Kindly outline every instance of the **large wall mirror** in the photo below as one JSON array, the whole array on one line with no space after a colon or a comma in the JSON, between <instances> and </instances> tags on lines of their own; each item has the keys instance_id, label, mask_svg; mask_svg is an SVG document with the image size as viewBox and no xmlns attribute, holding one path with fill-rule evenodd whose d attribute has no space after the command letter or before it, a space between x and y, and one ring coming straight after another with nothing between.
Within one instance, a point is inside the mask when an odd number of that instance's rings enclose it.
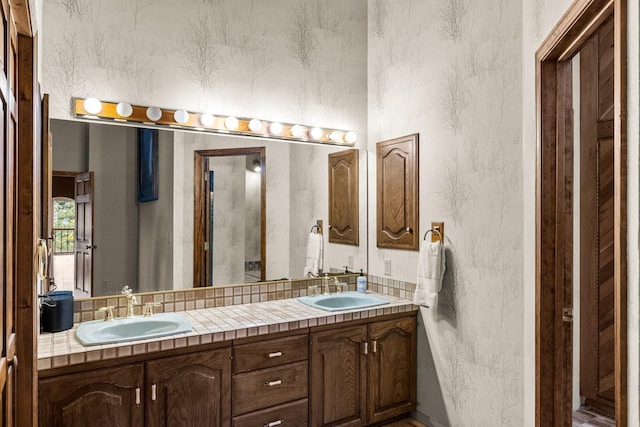
<instances>
[{"instance_id":1,"label":"large wall mirror","mask_svg":"<svg viewBox=\"0 0 640 427\"><path fill-rule=\"evenodd\" d=\"M216 286L303 277L307 242L311 228L319 218L328 225L328 155L345 149L340 147L164 129L157 132L156 170L156 198L148 201L139 200L136 183L139 178L138 131L132 126L51 119L53 187L53 232L54 236L53 277L57 289L73 289L77 298L118 294L125 284L140 292L191 288L194 284L194 244L198 235L194 225L194 200L203 196L194 184L202 177L195 176L195 153L222 153L227 155L210 157L207 179L214 179L214 186L205 186L207 200L211 205L210 229L205 230L215 244L207 285ZM360 246L330 243L324 238L324 271L367 269L367 200L359 200ZM360 151L359 192L366 195L367 173L366 151ZM227 271L232 263L242 269L240 273ZM232 231L242 229L241 246L239 233Z\"/></svg>"}]
</instances>

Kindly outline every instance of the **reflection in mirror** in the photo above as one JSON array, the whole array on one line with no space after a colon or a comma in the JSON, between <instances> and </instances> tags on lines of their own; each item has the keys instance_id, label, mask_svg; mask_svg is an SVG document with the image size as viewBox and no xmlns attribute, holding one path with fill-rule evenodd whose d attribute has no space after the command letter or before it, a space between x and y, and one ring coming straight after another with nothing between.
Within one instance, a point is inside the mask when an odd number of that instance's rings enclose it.
<instances>
[{"instance_id":1,"label":"reflection in mirror","mask_svg":"<svg viewBox=\"0 0 640 427\"><path fill-rule=\"evenodd\" d=\"M51 120L53 170L67 177L66 197L76 203L74 230L76 242L72 251L67 246L64 253L56 251L53 261L54 282L59 289L75 289L76 297L98 296L118 294L125 283L137 292L192 288L194 283L194 153L199 150L212 150L238 148L264 149L263 176L267 184L264 190L264 240L261 235L265 256L261 262L261 279L301 278L304 272L306 248L310 228L320 218L328 225L328 154L345 149L341 147L302 144L273 140L180 131L170 129L158 131L158 200L143 203L136 200L136 129L130 126L74 121ZM367 269L366 227L360 226L360 246L324 242L324 271L337 271ZM360 151L359 192L366 195L366 151ZM360 225L366 224L366 202L359 205ZM213 281L214 286L248 282L243 276L224 283ZM235 216L244 215L244 210L239 211L226 207ZM246 158L240 168L247 174Z\"/></svg>"}]
</instances>

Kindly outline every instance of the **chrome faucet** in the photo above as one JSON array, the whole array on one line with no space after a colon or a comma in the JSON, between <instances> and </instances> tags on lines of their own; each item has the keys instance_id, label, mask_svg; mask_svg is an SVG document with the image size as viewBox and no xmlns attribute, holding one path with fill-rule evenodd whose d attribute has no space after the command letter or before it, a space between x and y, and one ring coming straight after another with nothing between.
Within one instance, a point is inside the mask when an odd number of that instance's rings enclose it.
<instances>
[{"instance_id":1,"label":"chrome faucet","mask_svg":"<svg viewBox=\"0 0 640 427\"><path fill-rule=\"evenodd\" d=\"M336 289L336 293L342 293L344 284L339 281L337 277L334 276L333 278L334 280L334 284Z\"/></svg>"},{"instance_id":2,"label":"chrome faucet","mask_svg":"<svg viewBox=\"0 0 640 427\"><path fill-rule=\"evenodd\" d=\"M122 290L121 294L124 295L127 299L127 307L126 316L124 317L129 318L134 317L133 308L134 305L138 304L136 297L133 295L133 291L129 287L125 285Z\"/></svg>"}]
</instances>

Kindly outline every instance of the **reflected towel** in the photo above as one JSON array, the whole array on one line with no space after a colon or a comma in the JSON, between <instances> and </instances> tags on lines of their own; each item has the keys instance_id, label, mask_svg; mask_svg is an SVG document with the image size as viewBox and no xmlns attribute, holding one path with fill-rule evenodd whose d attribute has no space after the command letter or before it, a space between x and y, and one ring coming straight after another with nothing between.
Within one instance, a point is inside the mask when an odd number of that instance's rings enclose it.
<instances>
[{"instance_id":1,"label":"reflected towel","mask_svg":"<svg viewBox=\"0 0 640 427\"><path fill-rule=\"evenodd\" d=\"M418 260L417 278L416 289L414 295L414 304L426 306L430 308L436 308L438 303L438 294L442 287L442 281L445 270L445 250L444 245L440 242L433 242L423 241L421 247Z\"/></svg>"},{"instance_id":2,"label":"reflected towel","mask_svg":"<svg viewBox=\"0 0 640 427\"><path fill-rule=\"evenodd\" d=\"M317 234L311 231L308 240L304 272L304 277L317 276L323 267L323 238L322 234Z\"/></svg>"}]
</instances>

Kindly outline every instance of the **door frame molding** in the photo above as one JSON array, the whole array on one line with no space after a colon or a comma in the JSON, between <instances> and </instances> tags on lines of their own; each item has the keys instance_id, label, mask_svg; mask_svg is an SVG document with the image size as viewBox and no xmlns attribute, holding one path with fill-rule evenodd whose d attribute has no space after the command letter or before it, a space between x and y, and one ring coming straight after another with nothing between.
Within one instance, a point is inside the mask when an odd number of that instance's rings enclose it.
<instances>
[{"instance_id":1,"label":"door frame molding","mask_svg":"<svg viewBox=\"0 0 640 427\"><path fill-rule=\"evenodd\" d=\"M573 284L572 270L573 234L572 188L573 184L571 73L571 59L606 18L614 13L614 223L614 239L615 397L616 422L618 426L627 426L627 247L626 192L627 188L626 85L627 23L626 0L575 0L536 52L537 154L536 189L536 391L536 426L571 425L572 357L565 344L571 344L571 323L562 321L564 307L571 307Z\"/></svg>"}]
</instances>

